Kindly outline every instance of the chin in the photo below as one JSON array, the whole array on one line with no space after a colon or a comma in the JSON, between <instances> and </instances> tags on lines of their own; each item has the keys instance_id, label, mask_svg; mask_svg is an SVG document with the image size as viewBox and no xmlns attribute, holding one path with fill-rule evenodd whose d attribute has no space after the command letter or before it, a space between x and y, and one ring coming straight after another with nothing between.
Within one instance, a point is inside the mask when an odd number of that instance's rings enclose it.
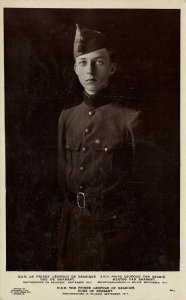
<instances>
[{"instance_id":1,"label":"chin","mask_svg":"<svg viewBox=\"0 0 186 300\"><path fill-rule=\"evenodd\" d=\"M96 88L89 89L91 88L87 89L84 90L88 91L86 92L92 94L96 94L105 88L105 85L104 87Z\"/></svg>"},{"instance_id":2,"label":"chin","mask_svg":"<svg viewBox=\"0 0 186 300\"><path fill-rule=\"evenodd\" d=\"M99 90L100 89L91 88L87 88L89 89L85 88L86 92L92 94L96 94Z\"/></svg>"},{"instance_id":3,"label":"chin","mask_svg":"<svg viewBox=\"0 0 186 300\"><path fill-rule=\"evenodd\" d=\"M93 91L87 90L85 88L86 93L90 95L94 95L98 92L97 91Z\"/></svg>"}]
</instances>

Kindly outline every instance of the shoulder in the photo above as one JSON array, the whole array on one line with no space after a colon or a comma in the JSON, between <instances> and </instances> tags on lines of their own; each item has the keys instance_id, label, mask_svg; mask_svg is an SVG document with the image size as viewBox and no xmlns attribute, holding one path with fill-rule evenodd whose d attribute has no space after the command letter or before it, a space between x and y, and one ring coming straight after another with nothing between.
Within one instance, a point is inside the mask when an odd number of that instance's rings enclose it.
<instances>
[{"instance_id":1,"label":"shoulder","mask_svg":"<svg viewBox=\"0 0 186 300\"><path fill-rule=\"evenodd\" d=\"M143 112L134 108L129 107L123 104L119 103L115 102L117 103L113 103L112 107L113 111L115 110L120 116L127 127L132 127L138 124L143 118Z\"/></svg>"},{"instance_id":2,"label":"shoulder","mask_svg":"<svg viewBox=\"0 0 186 300\"><path fill-rule=\"evenodd\" d=\"M59 117L59 125L66 122L69 118L73 117L74 114L77 114L78 111L81 110L82 106L82 102L81 104L76 105L72 107L68 108L62 110Z\"/></svg>"}]
</instances>

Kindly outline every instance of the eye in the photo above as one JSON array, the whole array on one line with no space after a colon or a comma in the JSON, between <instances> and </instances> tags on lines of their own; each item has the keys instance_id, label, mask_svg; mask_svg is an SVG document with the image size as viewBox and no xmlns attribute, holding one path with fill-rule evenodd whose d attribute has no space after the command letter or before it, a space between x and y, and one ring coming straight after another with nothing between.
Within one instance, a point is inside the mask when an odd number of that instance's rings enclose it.
<instances>
[{"instance_id":1,"label":"eye","mask_svg":"<svg viewBox=\"0 0 186 300\"><path fill-rule=\"evenodd\" d=\"M81 60L80 62L79 60L79 65L84 66L86 65L86 60Z\"/></svg>"},{"instance_id":2,"label":"eye","mask_svg":"<svg viewBox=\"0 0 186 300\"><path fill-rule=\"evenodd\" d=\"M102 59L98 59L96 62L97 65L104 65L104 60Z\"/></svg>"}]
</instances>

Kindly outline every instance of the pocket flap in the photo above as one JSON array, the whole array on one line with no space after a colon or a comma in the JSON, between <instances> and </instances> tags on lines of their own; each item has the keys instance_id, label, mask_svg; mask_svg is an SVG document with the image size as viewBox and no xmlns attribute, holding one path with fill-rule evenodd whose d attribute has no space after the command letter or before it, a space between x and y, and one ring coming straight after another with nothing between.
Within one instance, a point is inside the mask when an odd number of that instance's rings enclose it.
<instances>
[{"instance_id":1,"label":"pocket flap","mask_svg":"<svg viewBox=\"0 0 186 300\"><path fill-rule=\"evenodd\" d=\"M80 147L81 141L82 140L75 138L77 139L73 138L75 139L71 138L68 138L66 142L66 147L65 145L66 150L74 151L78 151Z\"/></svg>"},{"instance_id":2,"label":"pocket flap","mask_svg":"<svg viewBox=\"0 0 186 300\"><path fill-rule=\"evenodd\" d=\"M94 144L94 149L98 151L106 151L104 152L111 151L117 149L119 149L123 147L124 141L123 143L123 138L119 138L121 137L117 138L105 138L95 139Z\"/></svg>"}]
</instances>

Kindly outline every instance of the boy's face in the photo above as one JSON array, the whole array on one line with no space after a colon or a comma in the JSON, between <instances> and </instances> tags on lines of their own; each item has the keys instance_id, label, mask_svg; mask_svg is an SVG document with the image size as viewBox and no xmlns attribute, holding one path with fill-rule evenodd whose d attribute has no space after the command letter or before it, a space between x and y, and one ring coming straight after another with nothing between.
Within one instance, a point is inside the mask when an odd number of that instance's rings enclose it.
<instances>
[{"instance_id":1,"label":"boy's face","mask_svg":"<svg viewBox=\"0 0 186 300\"><path fill-rule=\"evenodd\" d=\"M94 94L98 93L100 91L104 88L108 86L110 76L115 73L116 69L116 64L112 63L110 60L110 55L107 49L103 48L77 57L74 66L75 71L78 77L80 82L84 88L87 93L91 95Z\"/></svg>"}]
</instances>

